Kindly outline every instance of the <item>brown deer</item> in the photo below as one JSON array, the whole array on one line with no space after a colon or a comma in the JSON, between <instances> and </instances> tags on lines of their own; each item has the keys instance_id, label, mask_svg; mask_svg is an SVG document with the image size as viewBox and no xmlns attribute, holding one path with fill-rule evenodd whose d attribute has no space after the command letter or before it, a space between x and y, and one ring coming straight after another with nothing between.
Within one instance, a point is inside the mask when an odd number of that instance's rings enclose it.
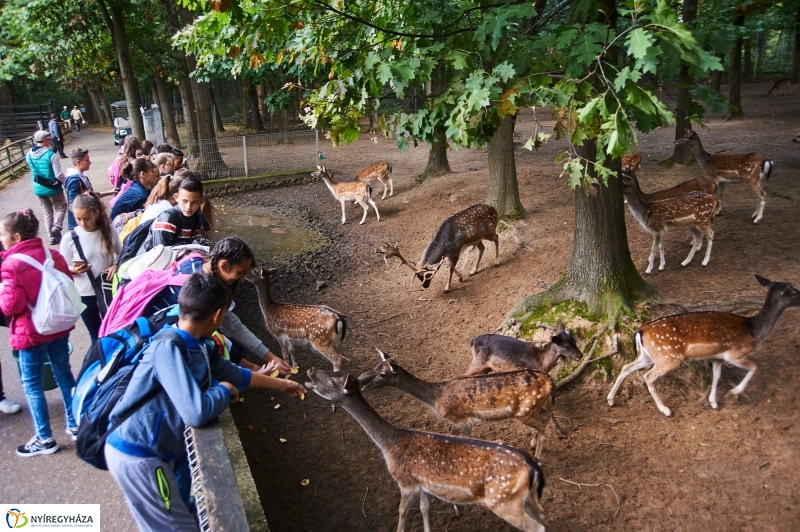
<instances>
[{"instance_id":1,"label":"brown deer","mask_svg":"<svg viewBox=\"0 0 800 532\"><path fill-rule=\"evenodd\" d=\"M711 154L705 151L696 132L689 130L684 137L676 141L675 145L688 145L708 177L715 181L717 186L716 195L718 202L717 215L721 210L722 205L721 201L724 191L725 184L729 182L743 182L755 192L759 199L759 203L751 217L756 224L762 217L766 198L766 193L761 186L768 180L774 165L773 161L763 155L755 153L741 154L727 154L723 153Z\"/></svg>"},{"instance_id":2,"label":"brown deer","mask_svg":"<svg viewBox=\"0 0 800 532\"><path fill-rule=\"evenodd\" d=\"M540 348L534 344L503 335L489 334L480 335L471 341L472 363L463 376L474 376L489 372L508 372L523 369L529 369L548 373L562 357L577 361L581 360L582 354L570 332L567 332L562 321L558 319L556 333L552 336L551 341Z\"/></svg>"},{"instance_id":3,"label":"brown deer","mask_svg":"<svg viewBox=\"0 0 800 532\"><path fill-rule=\"evenodd\" d=\"M368 211L367 202L375 209L377 220L380 221L380 215L377 207L371 197L372 188L367 184L360 182L343 182L337 183L332 180L333 174L324 167L317 166L318 170L310 175L314 178L321 178L335 198L340 202L342 210L342 224L346 223L345 206L346 201L352 201L361 205L364 210L363 216L359 224L364 224Z\"/></svg>"},{"instance_id":4,"label":"brown deer","mask_svg":"<svg viewBox=\"0 0 800 532\"><path fill-rule=\"evenodd\" d=\"M505 373L496 373L473 377L463 377L441 382L429 382L418 378L402 368L397 362L378 349L382 361L374 370L357 377L364 391L385 386L393 386L413 396L430 407L434 414L452 424L452 433L469 437L473 423L479 421L498 421L513 418L536 430L536 434L530 444L535 450L534 457L541 458L545 427L549 422L561 437L565 437L550 413L555 400L555 382L547 373L531 370L521 370Z\"/></svg>"},{"instance_id":5,"label":"brown deer","mask_svg":"<svg viewBox=\"0 0 800 532\"><path fill-rule=\"evenodd\" d=\"M357 171L356 177L356 181L369 184L376 179L380 181L385 186L381 200L386 199L388 190L390 198L393 194L392 165L386 161L379 161L363 168Z\"/></svg>"},{"instance_id":6,"label":"brown deer","mask_svg":"<svg viewBox=\"0 0 800 532\"><path fill-rule=\"evenodd\" d=\"M712 195L714 195L717 187L714 181L706 177L696 177L682 182L670 188L658 191L648 194L642 192L641 197L644 202L650 202L673 198L691 193L697 191Z\"/></svg>"},{"instance_id":7,"label":"brown deer","mask_svg":"<svg viewBox=\"0 0 800 532\"><path fill-rule=\"evenodd\" d=\"M639 369L652 368L643 376L649 391L660 411L668 417L672 416L671 410L663 404L654 386L655 381L675 369L685 360L711 360L713 373L709 402L712 408L718 409L716 397L723 361L747 370L747 374L737 386L728 392L735 397L742 394L756 370L756 366L748 357L773 328L783 311L788 307L800 305L800 292L787 282L773 282L756 274L757 281L768 290L765 301L759 313L751 317L725 312L691 312L657 319L644 324L635 335L635 344L638 356L634 362L624 366L607 398L609 405L613 407L615 395L626 378Z\"/></svg>"},{"instance_id":8,"label":"brown deer","mask_svg":"<svg viewBox=\"0 0 800 532\"><path fill-rule=\"evenodd\" d=\"M312 349L329 360L336 371L340 370L342 357L336 350L344 339L347 327L345 316L329 307L321 305L301 305L276 303L272 298L270 291L270 276L276 273L278 269L267 269L260 267L251 271L246 277L256 288L261 310L264 316L267 329L280 343L283 357L286 361L287 353L293 367L297 367L293 352L294 343L308 343Z\"/></svg>"},{"instance_id":9,"label":"brown deer","mask_svg":"<svg viewBox=\"0 0 800 532\"><path fill-rule=\"evenodd\" d=\"M498 212L492 206L479 204L470 207L446 219L439 227L425 249L419 262L413 262L406 259L400 254L398 247L383 243L379 252L384 253L384 259L387 264L389 258L396 257L413 271L415 277L421 281L423 288L428 288L433 277L446 257L449 261L450 269L448 280L444 292L449 292L453 273L457 274L459 281L463 283L463 275L455 269L462 251L467 247L474 245L478 251L476 263L468 275L474 275L477 271L485 247L482 240L492 241L495 245L495 266L499 265L499 238L495 230L499 219Z\"/></svg>"},{"instance_id":10,"label":"brown deer","mask_svg":"<svg viewBox=\"0 0 800 532\"><path fill-rule=\"evenodd\" d=\"M644 229L653 235L653 241L646 273L651 273L657 248L660 253L660 262L659 271L665 268L665 257L663 239L667 232L683 229L690 229L693 238L692 246L688 256L680 265L685 266L690 263L694 255L702 246L704 235L707 240L706 253L701 265L706 266L710 258L714 234L711 227L717 207L717 199L712 195L696 191L682 196L656 201L648 202L642 201L642 194L634 173L624 169L621 175L623 187L630 211Z\"/></svg>"},{"instance_id":11,"label":"brown deer","mask_svg":"<svg viewBox=\"0 0 800 532\"><path fill-rule=\"evenodd\" d=\"M484 506L514 527L527 532L545 532L544 519L541 501L544 479L540 463L521 450L505 444L404 429L393 426L376 412L361 395L358 382L348 374L313 369L308 371L309 380L306 387L325 399L339 404L357 421L382 452L388 471L397 483L401 494L397 532L404 532L408 512L417 494L425 532L430 532L429 511L430 504L429 495L454 504L476 504Z\"/></svg>"},{"instance_id":12,"label":"brown deer","mask_svg":"<svg viewBox=\"0 0 800 532\"><path fill-rule=\"evenodd\" d=\"M772 97L773 93L778 94L785 94L789 93L790 83L791 85L790 79L786 78L782 78L775 81L771 88L770 88L767 95Z\"/></svg>"},{"instance_id":13,"label":"brown deer","mask_svg":"<svg viewBox=\"0 0 800 532\"><path fill-rule=\"evenodd\" d=\"M639 168L641 160L641 156L636 153L632 153L628 152L623 155L621 162L622 168L626 168L630 170L635 172Z\"/></svg>"}]
</instances>

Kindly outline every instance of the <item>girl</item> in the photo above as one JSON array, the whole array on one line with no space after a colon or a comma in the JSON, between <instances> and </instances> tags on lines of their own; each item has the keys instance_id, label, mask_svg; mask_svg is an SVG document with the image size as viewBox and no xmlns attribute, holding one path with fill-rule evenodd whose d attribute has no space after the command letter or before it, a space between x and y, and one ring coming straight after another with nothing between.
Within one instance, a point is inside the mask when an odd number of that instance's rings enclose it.
<instances>
[{"instance_id":1,"label":"girl","mask_svg":"<svg viewBox=\"0 0 800 532\"><path fill-rule=\"evenodd\" d=\"M153 159L154 164L158 167L160 177L161 176L169 175L173 174L173 157L169 154L157 154Z\"/></svg>"},{"instance_id":2,"label":"girl","mask_svg":"<svg viewBox=\"0 0 800 532\"><path fill-rule=\"evenodd\" d=\"M77 226L71 210L71 204L78 195L87 193L94 192L93 186L86 174L92 163L90 159L88 150L81 148L76 148L71 151L70 155L74 168L67 169L64 185L67 201L68 208L67 213L68 229L72 230ZM118 192L118 188L106 191L97 193L100 198L108 196L112 196Z\"/></svg>"},{"instance_id":3,"label":"girl","mask_svg":"<svg viewBox=\"0 0 800 532\"><path fill-rule=\"evenodd\" d=\"M122 184L119 179L122 177L122 170L128 162L133 162L136 157L136 152L142 145L140 140L136 137L132 135L128 135L125 139L123 144L120 148L118 156L110 165L108 171L108 175L112 185L116 188L120 188Z\"/></svg>"},{"instance_id":4,"label":"girl","mask_svg":"<svg viewBox=\"0 0 800 532\"><path fill-rule=\"evenodd\" d=\"M117 215L132 212L143 207L149 195L149 191L155 186L159 179L158 170L154 163L148 158L143 157L134 160L133 163L129 163L124 167L123 176L132 182L130 187L119 195L111 210L111 219L113 220Z\"/></svg>"},{"instance_id":5,"label":"girl","mask_svg":"<svg viewBox=\"0 0 800 532\"><path fill-rule=\"evenodd\" d=\"M145 209L139 223L143 223L152 219L156 219L160 214L176 205L176 201L175 196L184 177L167 175L162 177L152 190L148 199L145 205ZM171 163L171 156L166 156L169 157Z\"/></svg>"},{"instance_id":6,"label":"girl","mask_svg":"<svg viewBox=\"0 0 800 532\"><path fill-rule=\"evenodd\" d=\"M114 273L116 258L122 247L118 234L113 230L104 205L96 194L84 194L76 198L72 205L72 211L78 226L62 240L60 250L74 276L75 284L86 307L81 316L93 344L97 339L102 318L101 308L98 304L97 293L88 272L91 271L96 283L101 283L103 277L109 280ZM83 261L75 245L75 238L79 241L85 258L88 263Z\"/></svg>"},{"instance_id":7,"label":"girl","mask_svg":"<svg viewBox=\"0 0 800 532\"><path fill-rule=\"evenodd\" d=\"M17 455L24 457L55 453L60 448L52 436L47 403L42 387L42 375L45 361L49 358L57 384L61 390L67 421L67 433L75 440L77 433L77 424L71 412L71 392L75 385L75 380L70 368L68 340L70 331L75 327L49 335L39 334L33 324L31 307L36 304L41 282L41 274L39 270L16 258L13 254L24 254L43 264L47 255L41 239L36 236L39 230L39 223L30 208L7 215L0 223L0 241L6 251L0 254L3 260L0 270L0 278L3 284L0 293L0 310L10 318L9 335L11 348L19 351L19 361L23 386L32 414L36 434L28 443L17 448ZM72 277L63 256L55 251L50 251L56 269Z\"/></svg>"}]
</instances>

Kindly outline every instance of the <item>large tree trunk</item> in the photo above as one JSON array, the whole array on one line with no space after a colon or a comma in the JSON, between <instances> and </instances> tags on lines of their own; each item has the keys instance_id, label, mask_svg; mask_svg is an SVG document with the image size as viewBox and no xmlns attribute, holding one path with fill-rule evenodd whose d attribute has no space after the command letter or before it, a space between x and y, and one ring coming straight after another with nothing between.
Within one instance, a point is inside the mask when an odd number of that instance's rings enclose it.
<instances>
[{"instance_id":1,"label":"large tree trunk","mask_svg":"<svg viewBox=\"0 0 800 532\"><path fill-rule=\"evenodd\" d=\"M105 91L105 88L101 86L100 92L101 94L101 100L102 104L101 111L103 114L103 120L105 124L109 126L113 126L113 119L111 115L110 107L108 98Z\"/></svg>"},{"instance_id":2,"label":"large tree trunk","mask_svg":"<svg viewBox=\"0 0 800 532\"><path fill-rule=\"evenodd\" d=\"M717 92L721 92L721 85L722 77L724 72L724 64L725 54L716 54L716 57L720 60L723 70L719 70L712 72L711 79L711 83L710 88Z\"/></svg>"},{"instance_id":3,"label":"large tree trunk","mask_svg":"<svg viewBox=\"0 0 800 532\"><path fill-rule=\"evenodd\" d=\"M444 128L437 128L434 139L430 146L428 162L424 172L419 176L418 181L422 181L428 178L444 175L452 171L447 156L447 140L444 132ZM446 67L444 63L440 63L437 68L431 81L425 84L426 98L430 107L433 107L434 100L445 90L446 82Z\"/></svg>"},{"instance_id":4,"label":"large tree trunk","mask_svg":"<svg viewBox=\"0 0 800 532\"><path fill-rule=\"evenodd\" d=\"M728 101L729 107L726 119L744 116L741 101L741 77L742 49L743 41L740 32L734 42L731 53L730 66L730 71L729 94ZM734 26L740 28L744 26L745 17L744 12L740 9L736 9L734 16Z\"/></svg>"},{"instance_id":5,"label":"large tree trunk","mask_svg":"<svg viewBox=\"0 0 800 532\"><path fill-rule=\"evenodd\" d=\"M745 39L743 42L743 51L744 55L743 60L743 70L742 74L744 79L751 78L753 77L752 52L750 39Z\"/></svg>"},{"instance_id":6,"label":"large tree trunk","mask_svg":"<svg viewBox=\"0 0 800 532\"><path fill-rule=\"evenodd\" d=\"M179 144L179 136L175 121L171 95L166 82L163 77L163 70L161 65L158 65L155 74L156 93L158 94L162 120L165 127L166 137L166 143L175 146Z\"/></svg>"},{"instance_id":7,"label":"large tree trunk","mask_svg":"<svg viewBox=\"0 0 800 532\"><path fill-rule=\"evenodd\" d=\"M282 108L278 110L277 116L279 132L289 132L288 117L288 111ZM281 90L284 85L284 76L282 68L278 67L275 73L275 91Z\"/></svg>"},{"instance_id":8,"label":"large tree trunk","mask_svg":"<svg viewBox=\"0 0 800 532\"><path fill-rule=\"evenodd\" d=\"M189 143L198 141L198 135L197 122L195 110L195 103L190 80L188 74L188 68L184 54L180 52L181 58L181 68L178 74L178 78L184 116L184 121L186 128Z\"/></svg>"},{"instance_id":9,"label":"large tree trunk","mask_svg":"<svg viewBox=\"0 0 800 532\"><path fill-rule=\"evenodd\" d=\"M111 125L105 121L105 117L102 112L97 98L93 90L87 88L86 93L88 97L89 108L91 108L92 112L93 120L97 120L97 123L102 124L107 127Z\"/></svg>"},{"instance_id":10,"label":"large tree trunk","mask_svg":"<svg viewBox=\"0 0 800 532\"><path fill-rule=\"evenodd\" d=\"M225 132L224 126L222 122L222 118L215 97L212 83L208 83L208 88L211 99L213 110L213 114L215 133L218 134Z\"/></svg>"},{"instance_id":11,"label":"large tree trunk","mask_svg":"<svg viewBox=\"0 0 800 532\"><path fill-rule=\"evenodd\" d=\"M675 115L676 120L675 135L676 140L682 138L691 127L689 119L689 111L692 101L690 91L694 82L692 78L689 74L688 68L684 67L679 74L678 85L678 97ZM675 145L672 158L675 163L686 165L692 164L695 160L695 157L688 145ZM696 23L698 5L697 0L684 0L682 15L683 20L689 27L693 29Z\"/></svg>"},{"instance_id":12,"label":"large tree trunk","mask_svg":"<svg viewBox=\"0 0 800 532\"><path fill-rule=\"evenodd\" d=\"M258 104L259 98L257 85L250 80L246 80L247 88L247 97L250 103L250 108L252 109L251 118L251 126L257 131L263 131L263 124L261 115Z\"/></svg>"},{"instance_id":13,"label":"large tree trunk","mask_svg":"<svg viewBox=\"0 0 800 532\"><path fill-rule=\"evenodd\" d=\"M261 119L262 127L267 118L266 116L265 101L267 94L266 85L264 81L260 81L257 86L258 108Z\"/></svg>"},{"instance_id":14,"label":"large tree trunk","mask_svg":"<svg viewBox=\"0 0 800 532\"><path fill-rule=\"evenodd\" d=\"M800 75L800 4L798 4L795 22L795 29L794 50L792 67L790 75L790 80L792 84L796 84Z\"/></svg>"},{"instance_id":15,"label":"large tree trunk","mask_svg":"<svg viewBox=\"0 0 800 532\"><path fill-rule=\"evenodd\" d=\"M763 63L766 44L766 30L759 32L757 37L756 46L756 63L754 67L754 77L758 77L760 71L763 67Z\"/></svg>"},{"instance_id":16,"label":"large tree trunk","mask_svg":"<svg viewBox=\"0 0 800 532\"><path fill-rule=\"evenodd\" d=\"M524 209L520 202L514 153L513 136L515 117L508 114L501 122L500 126L488 143L488 168L489 186L487 203L497 209L502 218L516 218L524 215Z\"/></svg>"}]
</instances>

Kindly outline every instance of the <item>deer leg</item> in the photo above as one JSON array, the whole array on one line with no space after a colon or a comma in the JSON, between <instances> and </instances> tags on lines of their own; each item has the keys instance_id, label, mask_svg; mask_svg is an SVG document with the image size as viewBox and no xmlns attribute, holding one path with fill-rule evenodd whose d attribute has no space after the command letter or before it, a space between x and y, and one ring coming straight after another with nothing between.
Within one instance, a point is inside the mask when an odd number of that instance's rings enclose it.
<instances>
[{"instance_id":1,"label":"deer leg","mask_svg":"<svg viewBox=\"0 0 800 532\"><path fill-rule=\"evenodd\" d=\"M399 511L399 518L397 532L404 532L405 528L405 523L407 515L413 501L414 497L417 493L418 487L410 488L404 486L400 486L401 496Z\"/></svg>"},{"instance_id":2,"label":"deer leg","mask_svg":"<svg viewBox=\"0 0 800 532\"><path fill-rule=\"evenodd\" d=\"M280 339L281 348L283 357L285 361L290 361L293 368L294 367L298 367L293 354L293 344L291 340L287 338L282 338L284 339Z\"/></svg>"},{"instance_id":3,"label":"deer leg","mask_svg":"<svg viewBox=\"0 0 800 532\"><path fill-rule=\"evenodd\" d=\"M499 237L496 233L492 236L491 240L494 242L495 246L496 257L495 258L495 266L499 266Z\"/></svg>"},{"instance_id":4,"label":"deer leg","mask_svg":"<svg viewBox=\"0 0 800 532\"><path fill-rule=\"evenodd\" d=\"M424 532L431 532L429 517L430 500L428 494L424 489L420 489L420 501L419 499L420 510L422 515Z\"/></svg>"},{"instance_id":5,"label":"deer leg","mask_svg":"<svg viewBox=\"0 0 800 532\"><path fill-rule=\"evenodd\" d=\"M760 181L755 184L754 189L759 198L759 203L755 211L751 217L754 224L759 222L763 215L763 211L765 204L766 197L766 193L761 186Z\"/></svg>"},{"instance_id":6,"label":"deer leg","mask_svg":"<svg viewBox=\"0 0 800 532\"><path fill-rule=\"evenodd\" d=\"M722 206L722 198L724 191L725 185L725 181L718 181L716 184L716 190L715 194L717 198L718 202L718 207L716 213L717 215L720 214Z\"/></svg>"},{"instance_id":7,"label":"deer leg","mask_svg":"<svg viewBox=\"0 0 800 532\"><path fill-rule=\"evenodd\" d=\"M556 433L559 439L564 439L568 436L566 434L559 425L556 420L555 417L551 415L549 422L549 424Z\"/></svg>"},{"instance_id":8,"label":"deer leg","mask_svg":"<svg viewBox=\"0 0 800 532\"><path fill-rule=\"evenodd\" d=\"M702 245L703 237L703 233L696 225L692 225L690 229L692 236L692 243L690 251L687 257L680 265L684 267L690 264L697 250L699 250Z\"/></svg>"},{"instance_id":9,"label":"deer leg","mask_svg":"<svg viewBox=\"0 0 800 532\"><path fill-rule=\"evenodd\" d=\"M625 365L608 395L607 399L609 406L613 406L615 397L622 384L632 373L652 366L654 362L650 356L646 352L642 347L639 356L634 362Z\"/></svg>"},{"instance_id":10,"label":"deer leg","mask_svg":"<svg viewBox=\"0 0 800 532\"><path fill-rule=\"evenodd\" d=\"M658 244L660 259L659 271L664 271L666 261L665 261L664 238L665 232L658 235Z\"/></svg>"},{"instance_id":11,"label":"deer leg","mask_svg":"<svg viewBox=\"0 0 800 532\"><path fill-rule=\"evenodd\" d=\"M722 362L719 360L712 360L712 373L713 375L711 389L709 396L709 402L712 408L716 410L719 408L716 398L718 383L721 375L722 367Z\"/></svg>"},{"instance_id":12,"label":"deer leg","mask_svg":"<svg viewBox=\"0 0 800 532\"><path fill-rule=\"evenodd\" d=\"M342 212L342 222L340 223L344 224L346 221L345 206L346 200L342 199L343 200L340 200Z\"/></svg>"},{"instance_id":13,"label":"deer leg","mask_svg":"<svg viewBox=\"0 0 800 532\"><path fill-rule=\"evenodd\" d=\"M748 370L748 372L739 384L734 388L729 391L726 395L730 395L737 396L744 392L747 385L756 371L757 367L753 362L746 358L735 359L726 356L724 360L737 367Z\"/></svg>"},{"instance_id":14,"label":"deer leg","mask_svg":"<svg viewBox=\"0 0 800 532\"><path fill-rule=\"evenodd\" d=\"M470 276L475 274L477 272L478 266L482 257L485 247L482 242L478 242L475 246L477 250L477 259L472 269L469 274Z\"/></svg>"},{"instance_id":15,"label":"deer leg","mask_svg":"<svg viewBox=\"0 0 800 532\"><path fill-rule=\"evenodd\" d=\"M390 189L389 197L392 197L393 195L393 179L390 177L389 176L388 181Z\"/></svg>"},{"instance_id":16,"label":"deer leg","mask_svg":"<svg viewBox=\"0 0 800 532\"><path fill-rule=\"evenodd\" d=\"M701 264L705 267L708 263L710 259L714 233L710 226L704 231L706 238L707 242L706 253L704 258Z\"/></svg>"},{"instance_id":17,"label":"deer leg","mask_svg":"<svg viewBox=\"0 0 800 532\"><path fill-rule=\"evenodd\" d=\"M462 424L453 423L451 427L451 434L453 435L465 437L470 437L471 433L472 423L467 422Z\"/></svg>"},{"instance_id":18,"label":"deer leg","mask_svg":"<svg viewBox=\"0 0 800 532\"><path fill-rule=\"evenodd\" d=\"M340 371L341 366L342 362L342 357L338 353L332 346L326 347L315 345L312 344L312 348L331 362L333 367L333 371Z\"/></svg>"},{"instance_id":19,"label":"deer leg","mask_svg":"<svg viewBox=\"0 0 800 532\"><path fill-rule=\"evenodd\" d=\"M384 188L382 197L381 198L382 200L386 199L387 194L388 190L389 190L388 185L385 179L379 179Z\"/></svg>"},{"instance_id":20,"label":"deer leg","mask_svg":"<svg viewBox=\"0 0 800 532\"><path fill-rule=\"evenodd\" d=\"M358 225L364 224L365 221L367 216L368 211L368 207L366 203L365 203L363 199L357 198L356 200L361 206L364 210L364 212L361 220Z\"/></svg>"},{"instance_id":21,"label":"deer leg","mask_svg":"<svg viewBox=\"0 0 800 532\"><path fill-rule=\"evenodd\" d=\"M657 365L645 373L644 379L649 391L661 413L668 417L672 417L673 413L662 401L657 391L654 386L655 381L668 373L681 362L676 363L678 364L670 364L662 363L662 366Z\"/></svg>"},{"instance_id":22,"label":"deer leg","mask_svg":"<svg viewBox=\"0 0 800 532\"><path fill-rule=\"evenodd\" d=\"M652 243L650 255L647 270L646 268L645 273L650 274L652 270L654 263L655 256L658 244L658 234L654 234L653 243Z\"/></svg>"},{"instance_id":23,"label":"deer leg","mask_svg":"<svg viewBox=\"0 0 800 532\"><path fill-rule=\"evenodd\" d=\"M485 365L478 363L473 362L470 366L462 376L463 377L474 376L483 374L491 372L491 368Z\"/></svg>"},{"instance_id":24,"label":"deer leg","mask_svg":"<svg viewBox=\"0 0 800 532\"><path fill-rule=\"evenodd\" d=\"M378 223L380 220L380 215L377 207L373 200L372 201L371 197L368 197L367 200L369 203L374 209L376 213Z\"/></svg>"}]
</instances>

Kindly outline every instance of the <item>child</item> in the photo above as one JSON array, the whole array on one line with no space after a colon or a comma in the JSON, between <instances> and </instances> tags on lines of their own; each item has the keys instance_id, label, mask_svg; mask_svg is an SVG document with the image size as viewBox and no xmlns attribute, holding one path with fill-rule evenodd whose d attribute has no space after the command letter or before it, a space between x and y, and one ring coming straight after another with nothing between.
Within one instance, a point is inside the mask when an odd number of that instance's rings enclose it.
<instances>
[{"instance_id":1,"label":"child","mask_svg":"<svg viewBox=\"0 0 800 532\"><path fill-rule=\"evenodd\" d=\"M158 167L160 177L173 174L173 157L169 154L157 154L153 159L154 164Z\"/></svg>"},{"instance_id":2,"label":"child","mask_svg":"<svg viewBox=\"0 0 800 532\"><path fill-rule=\"evenodd\" d=\"M61 241L60 250L70 268L82 300L86 307L81 317L89 333L92 345L97 339L102 319L101 309L98 303L97 292L88 273L91 272L95 284L102 283L102 278L110 279L115 269L115 261L122 248L119 236L113 229L106 213L106 208L96 194L84 194L77 197L72 205L72 210L78 226ZM80 244L85 258L88 263L84 262L77 250L75 243L76 237Z\"/></svg>"},{"instance_id":3,"label":"child","mask_svg":"<svg viewBox=\"0 0 800 532\"><path fill-rule=\"evenodd\" d=\"M176 205L159 215L151 226L149 234L143 245L144 250L147 251L160 244L168 247L192 243L201 230L207 230L207 224L200 211L202 205L204 201L202 182L192 175L184 177L179 186L178 192L174 197Z\"/></svg>"},{"instance_id":4,"label":"child","mask_svg":"<svg viewBox=\"0 0 800 532\"><path fill-rule=\"evenodd\" d=\"M131 186L119 194L115 199L110 216L112 220L118 215L135 211L143 207L149 195L149 191L155 186L159 179L157 167L147 158L142 157L134 160L133 163L129 163L124 167L123 174L127 180L131 182Z\"/></svg>"},{"instance_id":5,"label":"child","mask_svg":"<svg viewBox=\"0 0 800 532\"><path fill-rule=\"evenodd\" d=\"M37 332L32 320L32 308L37 302L42 275L39 270L12 256L16 254L24 254L43 264L46 254L41 238L37 237L40 224L29 208L8 215L0 221L0 241L6 251L1 254L3 260L0 273L3 285L0 294L0 310L11 319L9 330L11 348L18 350L23 386L32 414L36 434L28 443L17 448L17 455L25 457L55 453L60 448L52 436L47 403L42 386L42 375L45 361L49 359L57 383L61 391L67 419L67 433L75 439L77 432L77 424L73 417L71 407L71 395L75 380L70 368L68 341L70 332L74 327L49 335L42 335ZM56 269L72 277L63 257L57 251L50 251Z\"/></svg>"},{"instance_id":6,"label":"child","mask_svg":"<svg viewBox=\"0 0 800 532\"><path fill-rule=\"evenodd\" d=\"M91 163L88 150L81 148L71 150L70 157L74 167L67 170L64 185L66 195L67 207L67 215L68 229L73 230L77 225L74 218L71 207L73 201L78 195L94 192L93 187L88 177L85 172L89 170ZM96 193L100 199L107 196L112 196L117 193L117 189L112 189L107 191Z\"/></svg>"},{"instance_id":7,"label":"child","mask_svg":"<svg viewBox=\"0 0 800 532\"><path fill-rule=\"evenodd\" d=\"M231 301L231 293L222 281L198 272L187 279L179 296L180 318L176 327L189 358L184 357L177 339L168 334L159 333L145 350L124 395L111 413L109 421L113 426L120 416L153 390L159 390L110 434L105 447L105 455L108 468L125 495L132 513L142 531L197 530L197 525L187 506L190 483L183 432L186 424L197 428L217 417L229 403L238 400L238 387L271 388L290 396L304 397L305 389L301 384L288 380L259 375L238 367L219 356L213 343L209 339L222 323Z\"/></svg>"},{"instance_id":8,"label":"child","mask_svg":"<svg viewBox=\"0 0 800 532\"><path fill-rule=\"evenodd\" d=\"M184 177L166 175L160 179L156 186L152 189L139 222L141 223L158 218L161 214L175 206L179 187Z\"/></svg>"}]
</instances>

